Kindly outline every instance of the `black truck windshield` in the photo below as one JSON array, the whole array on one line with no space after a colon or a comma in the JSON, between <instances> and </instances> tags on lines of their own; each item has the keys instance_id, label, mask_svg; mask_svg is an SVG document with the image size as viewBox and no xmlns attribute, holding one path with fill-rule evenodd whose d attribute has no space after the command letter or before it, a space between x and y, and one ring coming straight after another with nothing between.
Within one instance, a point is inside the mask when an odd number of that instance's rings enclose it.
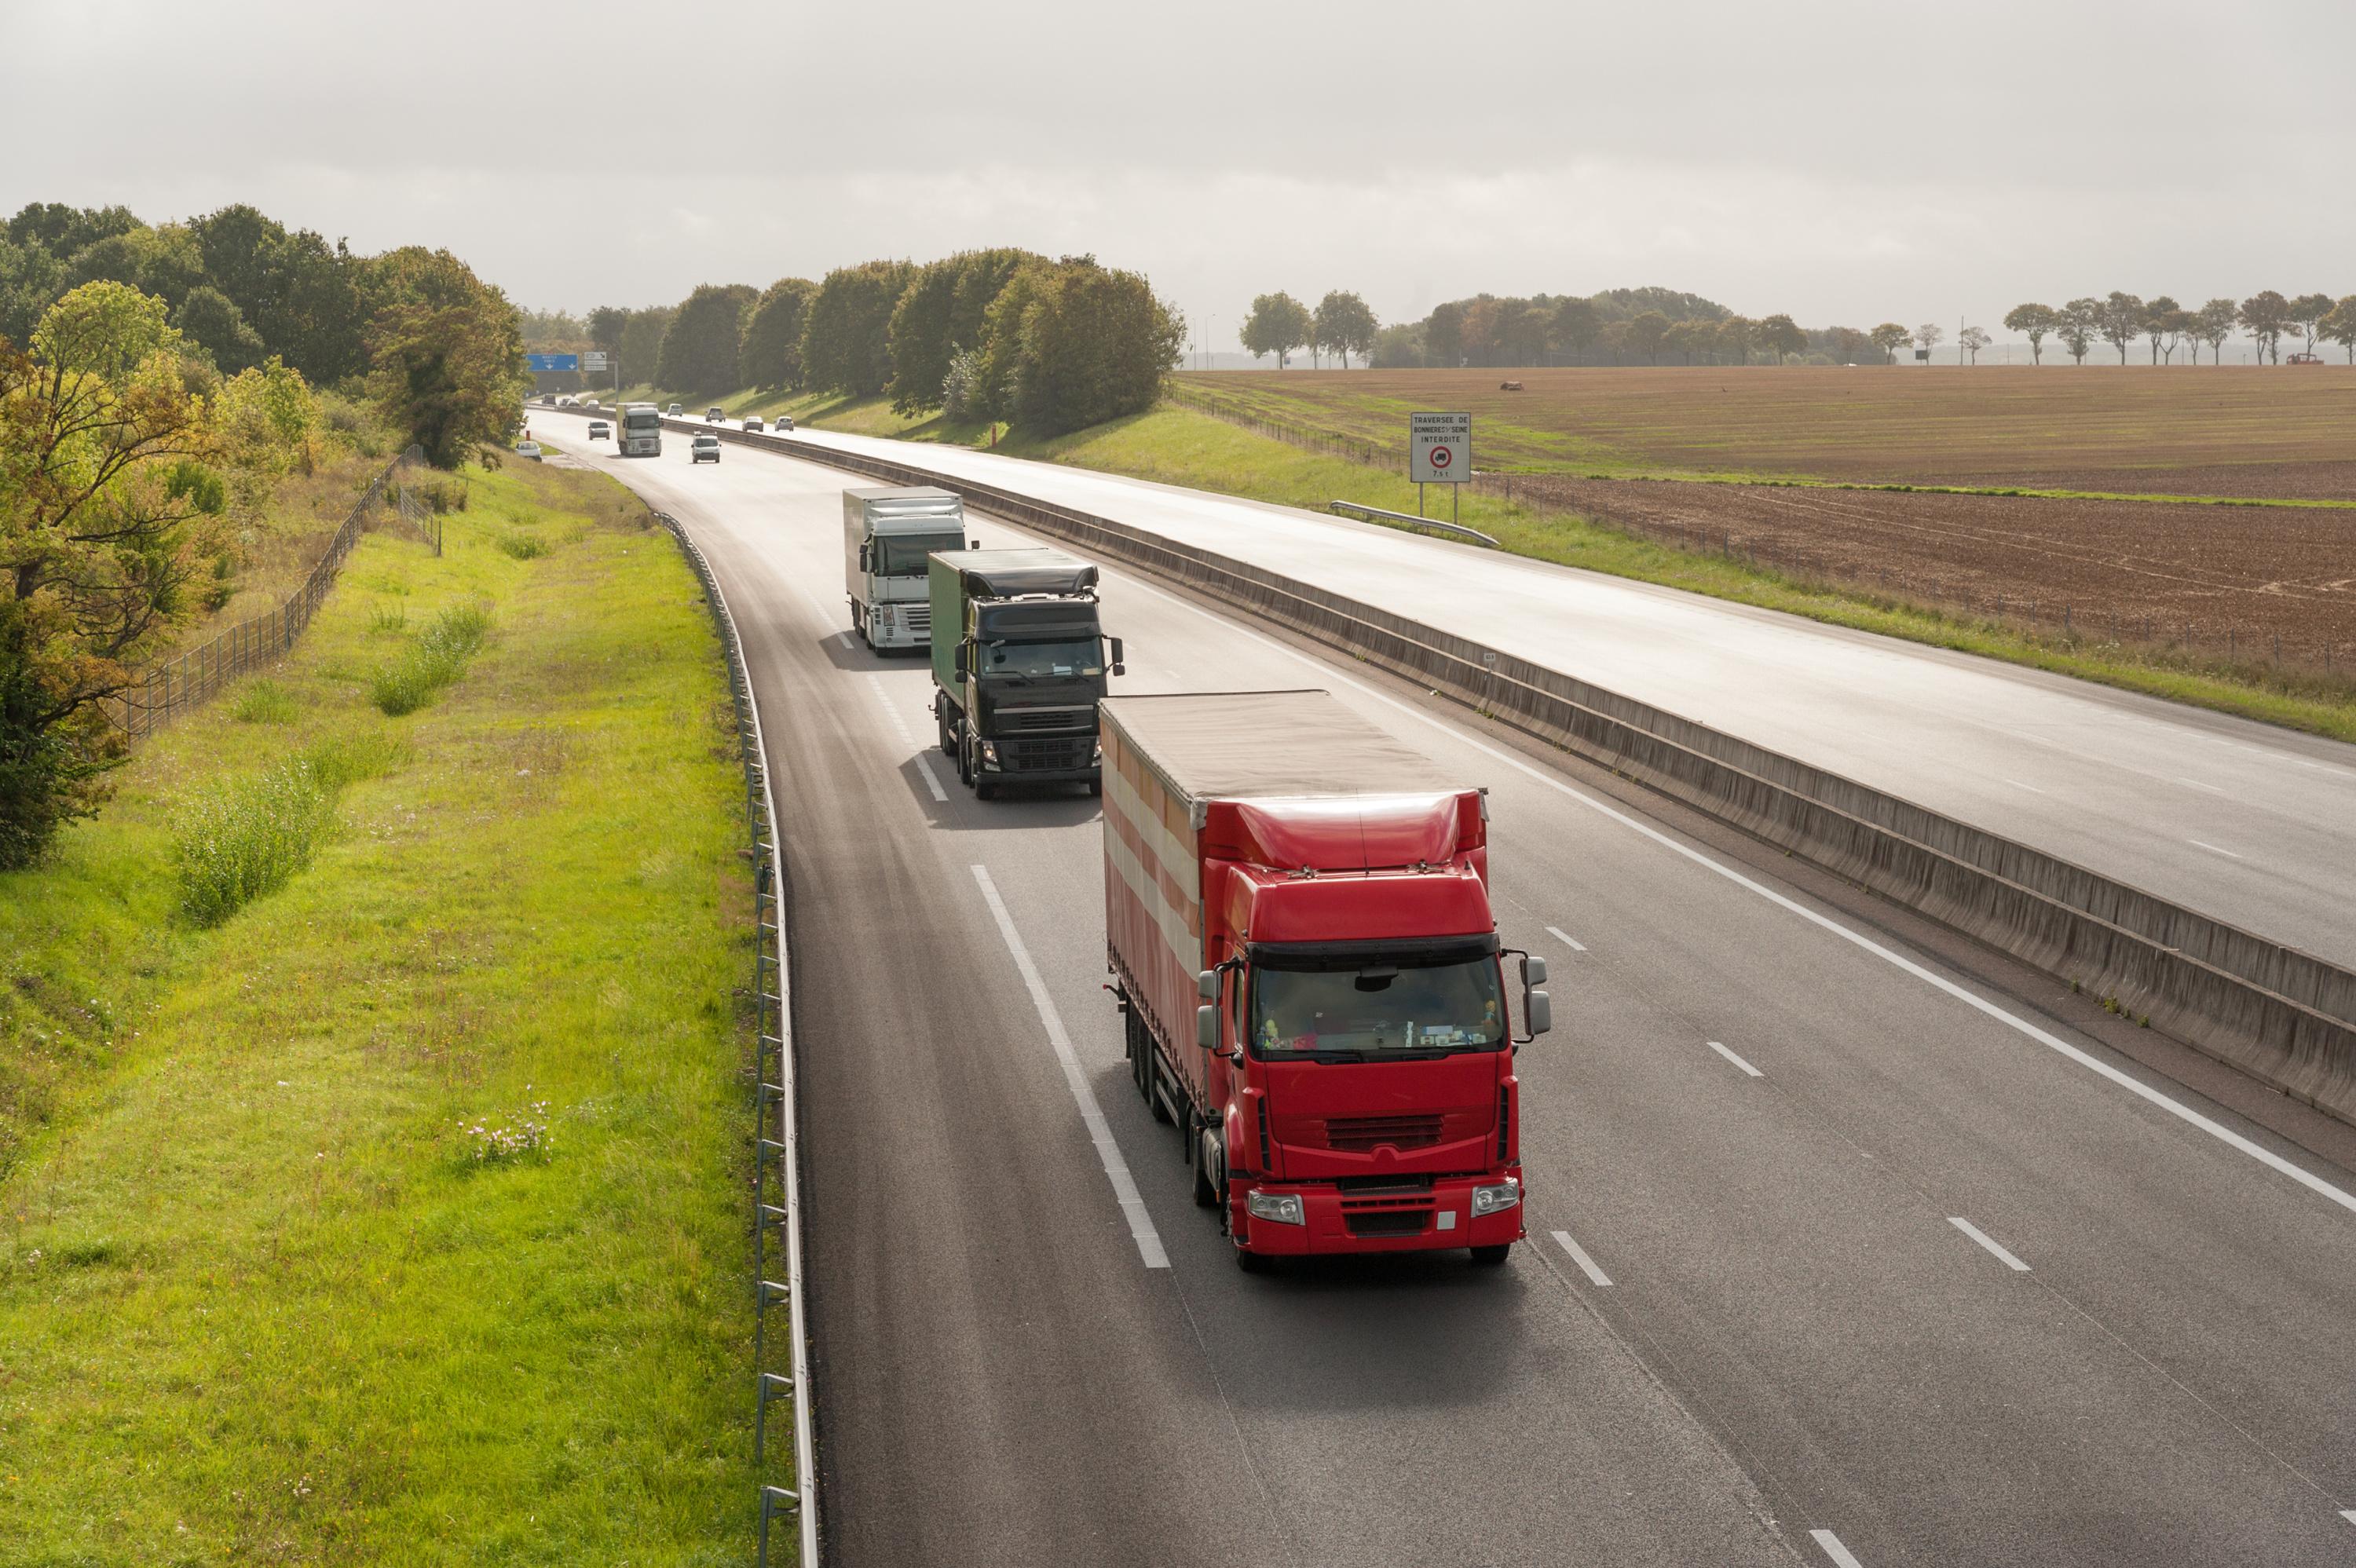
<instances>
[{"instance_id":1,"label":"black truck windshield","mask_svg":"<svg viewBox=\"0 0 2356 1568\"><path fill-rule=\"evenodd\" d=\"M981 645L981 673L987 676L1055 677L1099 677L1103 672L1099 641L1092 638L1012 642L987 642Z\"/></svg>"},{"instance_id":2,"label":"black truck windshield","mask_svg":"<svg viewBox=\"0 0 2356 1568\"><path fill-rule=\"evenodd\" d=\"M1312 969L1258 968L1252 983L1251 1038L1256 1053L1265 1059L1390 1056L1501 1048L1505 1039L1503 998L1497 961L1486 956L1420 965L1383 961L1353 966L1323 965Z\"/></svg>"},{"instance_id":3,"label":"black truck windshield","mask_svg":"<svg viewBox=\"0 0 2356 1568\"><path fill-rule=\"evenodd\" d=\"M926 557L935 552L958 550L965 547L962 535L953 534L879 537L874 540L875 576L892 578L922 577L928 571Z\"/></svg>"}]
</instances>

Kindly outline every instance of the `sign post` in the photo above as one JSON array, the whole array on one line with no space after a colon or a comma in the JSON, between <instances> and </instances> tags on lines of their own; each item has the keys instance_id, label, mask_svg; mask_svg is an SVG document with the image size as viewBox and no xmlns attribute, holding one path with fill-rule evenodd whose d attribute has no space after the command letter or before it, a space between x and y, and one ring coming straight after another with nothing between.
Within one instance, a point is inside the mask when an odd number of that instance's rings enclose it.
<instances>
[{"instance_id":1,"label":"sign post","mask_svg":"<svg viewBox=\"0 0 2356 1568\"><path fill-rule=\"evenodd\" d=\"M1453 412L1419 412L1410 414L1409 476L1418 485L1419 517L1424 515L1424 486L1430 482L1457 486L1469 482L1472 475L1470 413ZM1451 518L1461 517L1461 490L1451 489Z\"/></svg>"},{"instance_id":2,"label":"sign post","mask_svg":"<svg viewBox=\"0 0 2356 1568\"><path fill-rule=\"evenodd\" d=\"M584 376L605 374L610 369L608 351L598 349L584 350L581 355L581 369ZM617 374L613 385L615 389L618 390Z\"/></svg>"}]
</instances>

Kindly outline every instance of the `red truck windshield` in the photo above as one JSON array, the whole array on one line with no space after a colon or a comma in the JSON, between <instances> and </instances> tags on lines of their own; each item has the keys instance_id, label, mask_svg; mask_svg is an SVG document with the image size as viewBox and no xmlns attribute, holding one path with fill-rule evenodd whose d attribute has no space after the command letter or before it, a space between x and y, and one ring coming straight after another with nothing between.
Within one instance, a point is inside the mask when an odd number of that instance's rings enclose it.
<instances>
[{"instance_id":1,"label":"red truck windshield","mask_svg":"<svg viewBox=\"0 0 2356 1568\"><path fill-rule=\"evenodd\" d=\"M1344 966L1330 960L1305 970L1258 966L1252 980L1250 1037L1256 1054L1264 1059L1362 1059L1502 1048L1505 1039L1503 994L1494 956L1482 957L1420 965L1387 960Z\"/></svg>"}]
</instances>

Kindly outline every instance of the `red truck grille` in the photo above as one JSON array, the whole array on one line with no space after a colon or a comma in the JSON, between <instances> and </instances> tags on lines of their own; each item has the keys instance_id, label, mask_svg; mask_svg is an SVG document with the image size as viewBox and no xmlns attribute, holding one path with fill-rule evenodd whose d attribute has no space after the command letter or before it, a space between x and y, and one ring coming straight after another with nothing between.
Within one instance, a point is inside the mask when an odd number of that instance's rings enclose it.
<instances>
[{"instance_id":1,"label":"red truck grille","mask_svg":"<svg viewBox=\"0 0 2356 1568\"><path fill-rule=\"evenodd\" d=\"M1324 1123L1325 1143L1333 1149L1353 1152L1367 1152L1380 1145L1388 1144L1403 1151L1429 1147L1440 1141L1443 1130L1443 1116L1436 1115L1329 1118Z\"/></svg>"},{"instance_id":2,"label":"red truck grille","mask_svg":"<svg viewBox=\"0 0 2356 1568\"><path fill-rule=\"evenodd\" d=\"M1351 1212L1344 1215L1349 1232L1357 1237L1393 1237L1419 1235L1423 1233L1430 1212L1429 1209L1365 1212Z\"/></svg>"}]
</instances>

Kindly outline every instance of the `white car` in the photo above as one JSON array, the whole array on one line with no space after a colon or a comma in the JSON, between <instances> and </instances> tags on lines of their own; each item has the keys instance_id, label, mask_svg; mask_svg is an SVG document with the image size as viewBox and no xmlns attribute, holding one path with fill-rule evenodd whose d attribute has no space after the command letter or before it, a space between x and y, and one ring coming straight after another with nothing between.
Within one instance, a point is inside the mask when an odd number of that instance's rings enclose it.
<instances>
[{"instance_id":1,"label":"white car","mask_svg":"<svg viewBox=\"0 0 2356 1568\"><path fill-rule=\"evenodd\" d=\"M743 428L746 432L758 433L765 432L764 421L758 416L750 416L744 421Z\"/></svg>"},{"instance_id":2,"label":"white car","mask_svg":"<svg viewBox=\"0 0 2356 1568\"><path fill-rule=\"evenodd\" d=\"M591 421L587 430L587 438L591 440L610 439L612 432L608 422L602 420Z\"/></svg>"},{"instance_id":3,"label":"white car","mask_svg":"<svg viewBox=\"0 0 2356 1568\"><path fill-rule=\"evenodd\" d=\"M721 442L715 434L699 434L693 438L691 448L691 462L700 463L707 460L715 463L719 462L721 457Z\"/></svg>"},{"instance_id":4,"label":"white car","mask_svg":"<svg viewBox=\"0 0 2356 1568\"><path fill-rule=\"evenodd\" d=\"M780 432L791 432L796 428L792 417L783 414L776 417L773 426L774 431Z\"/></svg>"},{"instance_id":5,"label":"white car","mask_svg":"<svg viewBox=\"0 0 2356 1568\"><path fill-rule=\"evenodd\" d=\"M673 402L669 405L666 417L680 417L682 413L682 406L677 402Z\"/></svg>"},{"instance_id":6,"label":"white car","mask_svg":"<svg viewBox=\"0 0 2356 1568\"><path fill-rule=\"evenodd\" d=\"M517 455L535 461L542 461L542 450L537 443L527 440L517 443L514 449Z\"/></svg>"}]
</instances>

